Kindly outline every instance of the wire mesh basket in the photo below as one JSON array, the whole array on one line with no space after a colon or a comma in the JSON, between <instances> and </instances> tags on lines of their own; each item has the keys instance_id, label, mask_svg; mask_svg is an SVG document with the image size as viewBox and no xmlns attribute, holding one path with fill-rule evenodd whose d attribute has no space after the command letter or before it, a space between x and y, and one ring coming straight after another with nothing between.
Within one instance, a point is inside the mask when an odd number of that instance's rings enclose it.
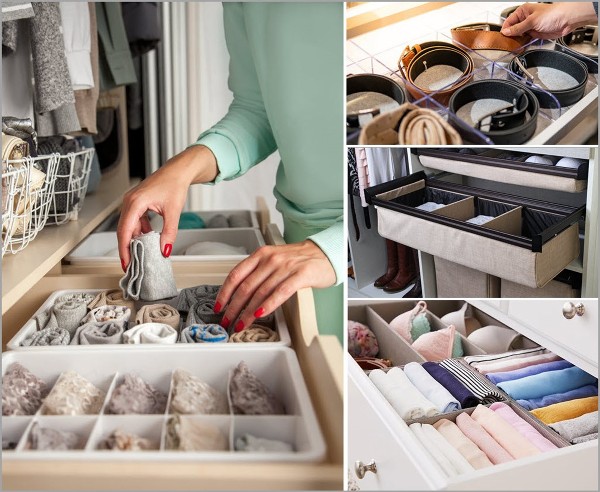
<instances>
[{"instance_id":1,"label":"wire mesh basket","mask_svg":"<svg viewBox=\"0 0 600 492\"><path fill-rule=\"evenodd\" d=\"M92 162L95 152L95 148L90 148L79 151L63 155L58 155L58 163L56 171L56 181L48 215L48 224L59 225L69 221L78 219L78 214L82 207L87 190Z\"/></svg>"},{"instance_id":2,"label":"wire mesh basket","mask_svg":"<svg viewBox=\"0 0 600 492\"><path fill-rule=\"evenodd\" d=\"M2 256L7 252L14 254L25 248L37 235L47 222L49 209L54 195L54 189L58 164L58 153L49 156L31 157L26 157L16 160L8 160L3 162L2 186Z\"/></svg>"}]
</instances>

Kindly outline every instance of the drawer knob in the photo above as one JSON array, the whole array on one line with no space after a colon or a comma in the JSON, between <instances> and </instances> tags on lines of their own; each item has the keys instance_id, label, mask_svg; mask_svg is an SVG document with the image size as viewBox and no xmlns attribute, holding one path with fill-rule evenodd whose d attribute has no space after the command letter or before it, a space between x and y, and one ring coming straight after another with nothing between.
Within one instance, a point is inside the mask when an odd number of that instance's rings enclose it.
<instances>
[{"instance_id":1,"label":"drawer knob","mask_svg":"<svg viewBox=\"0 0 600 492\"><path fill-rule=\"evenodd\" d=\"M371 460L368 464L365 464L359 460L355 462L355 472L356 476L360 479L364 478L365 474L370 471L375 474L377 473L377 468L375 460Z\"/></svg>"},{"instance_id":2,"label":"drawer knob","mask_svg":"<svg viewBox=\"0 0 600 492\"><path fill-rule=\"evenodd\" d=\"M585 312L585 308L582 302L578 302L580 303L575 304L571 301L564 303L562 313L563 311L563 316L567 319L571 319L576 316L583 316Z\"/></svg>"}]
</instances>

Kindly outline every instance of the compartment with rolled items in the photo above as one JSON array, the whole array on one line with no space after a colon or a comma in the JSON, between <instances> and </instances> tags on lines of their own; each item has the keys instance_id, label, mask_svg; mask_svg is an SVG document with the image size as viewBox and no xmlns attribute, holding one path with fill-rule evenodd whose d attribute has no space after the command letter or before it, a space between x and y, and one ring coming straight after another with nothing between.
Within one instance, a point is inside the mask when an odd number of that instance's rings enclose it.
<instances>
[{"instance_id":1,"label":"compartment with rolled items","mask_svg":"<svg viewBox=\"0 0 600 492\"><path fill-rule=\"evenodd\" d=\"M588 176L589 160L564 156L540 155L525 151L510 151L498 149L463 149L419 148L414 150L423 166L430 168L504 183L570 192L579 192L586 189Z\"/></svg>"},{"instance_id":2,"label":"compartment with rolled items","mask_svg":"<svg viewBox=\"0 0 600 492\"><path fill-rule=\"evenodd\" d=\"M178 349L193 348L203 345L248 347L257 345L278 346L291 346L289 329L280 307L271 315L256 320L254 324L239 333L232 332L219 325L222 315L214 314L212 302L220 286L199 286L180 290L175 298L149 302L124 299L121 290L82 289L54 291L7 344L8 349L22 351L51 351L58 349L70 351L91 350L156 349L174 344Z\"/></svg>"},{"instance_id":3,"label":"compartment with rolled items","mask_svg":"<svg viewBox=\"0 0 600 492\"><path fill-rule=\"evenodd\" d=\"M295 354L288 348L247 352L231 347L226 351L183 352L170 348L152 353L135 351L80 353L63 350L56 354L25 352L3 353L3 379L17 378L14 382L26 382L33 390L26 395L16 392L4 395L2 424L7 428L6 447L12 451L2 458L17 461L71 461L114 460L114 454L105 450L126 452L127 459L138 461L196 462L201 461L257 462L266 461L320 462L324 457L326 449ZM27 399L37 393L44 395L32 407Z\"/></svg>"},{"instance_id":4,"label":"compartment with rolled items","mask_svg":"<svg viewBox=\"0 0 600 492\"><path fill-rule=\"evenodd\" d=\"M366 189L365 194L368 202L376 207L378 216L378 231L381 236L462 265L530 287L543 287L579 255L579 221L585 213L585 207L573 207L450 183L428 177L421 172ZM481 225L467 222L482 215L494 217ZM419 208L430 198L437 200L428 211Z\"/></svg>"}]
</instances>

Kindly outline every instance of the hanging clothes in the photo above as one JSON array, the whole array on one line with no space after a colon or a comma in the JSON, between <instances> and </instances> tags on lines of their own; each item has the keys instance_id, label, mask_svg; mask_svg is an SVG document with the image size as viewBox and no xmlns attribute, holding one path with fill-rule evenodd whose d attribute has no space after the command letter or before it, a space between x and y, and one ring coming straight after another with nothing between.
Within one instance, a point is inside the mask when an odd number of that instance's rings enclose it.
<instances>
[{"instance_id":1,"label":"hanging clothes","mask_svg":"<svg viewBox=\"0 0 600 492\"><path fill-rule=\"evenodd\" d=\"M142 55L154 49L157 45L161 38L161 29L159 13L159 6L158 2L124 2L122 5L122 11L123 19L131 52L134 57Z\"/></svg>"},{"instance_id":2,"label":"hanging clothes","mask_svg":"<svg viewBox=\"0 0 600 492\"><path fill-rule=\"evenodd\" d=\"M29 18L34 16L34 13L31 2L14 1L8 0L2 0L2 22L15 21L20 19L24 19Z\"/></svg>"},{"instance_id":3,"label":"hanging clothes","mask_svg":"<svg viewBox=\"0 0 600 492\"><path fill-rule=\"evenodd\" d=\"M369 184L372 186L394 180L407 175L407 157L405 149L378 147L370 147L364 149L368 168Z\"/></svg>"}]
</instances>

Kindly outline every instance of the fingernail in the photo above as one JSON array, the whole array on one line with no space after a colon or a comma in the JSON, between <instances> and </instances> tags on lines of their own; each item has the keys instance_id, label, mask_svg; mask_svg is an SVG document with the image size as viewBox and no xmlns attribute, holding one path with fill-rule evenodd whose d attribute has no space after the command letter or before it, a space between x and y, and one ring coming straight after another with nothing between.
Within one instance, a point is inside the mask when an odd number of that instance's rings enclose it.
<instances>
[{"instance_id":1,"label":"fingernail","mask_svg":"<svg viewBox=\"0 0 600 492\"><path fill-rule=\"evenodd\" d=\"M126 272L126 265L124 260L122 258L121 261L121 266L123 271Z\"/></svg>"},{"instance_id":2,"label":"fingernail","mask_svg":"<svg viewBox=\"0 0 600 492\"><path fill-rule=\"evenodd\" d=\"M239 320L238 321L235 326L235 333L240 332L244 329L244 325L243 321Z\"/></svg>"},{"instance_id":3,"label":"fingernail","mask_svg":"<svg viewBox=\"0 0 600 492\"><path fill-rule=\"evenodd\" d=\"M218 313L220 312L222 307L220 302L217 301L214 306L213 311L214 313Z\"/></svg>"},{"instance_id":4,"label":"fingernail","mask_svg":"<svg viewBox=\"0 0 600 492\"><path fill-rule=\"evenodd\" d=\"M260 318L264 315L265 311L265 310L262 306L255 311L254 316L256 318Z\"/></svg>"},{"instance_id":5,"label":"fingernail","mask_svg":"<svg viewBox=\"0 0 600 492\"><path fill-rule=\"evenodd\" d=\"M171 255L172 249L172 244L169 243L165 245L163 252L163 256L166 258L167 258Z\"/></svg>"},{"instance_id":6,"label":"fingernail","mask_svg":"<svg viewBox=\"0 0 600 492\"><path fill-rule=\"evenodd\" d=\"M221 326L226 329L228 328L230 324L230 320L226 317L223 317L221 322Z\"/></svg>"}]
</instances>

